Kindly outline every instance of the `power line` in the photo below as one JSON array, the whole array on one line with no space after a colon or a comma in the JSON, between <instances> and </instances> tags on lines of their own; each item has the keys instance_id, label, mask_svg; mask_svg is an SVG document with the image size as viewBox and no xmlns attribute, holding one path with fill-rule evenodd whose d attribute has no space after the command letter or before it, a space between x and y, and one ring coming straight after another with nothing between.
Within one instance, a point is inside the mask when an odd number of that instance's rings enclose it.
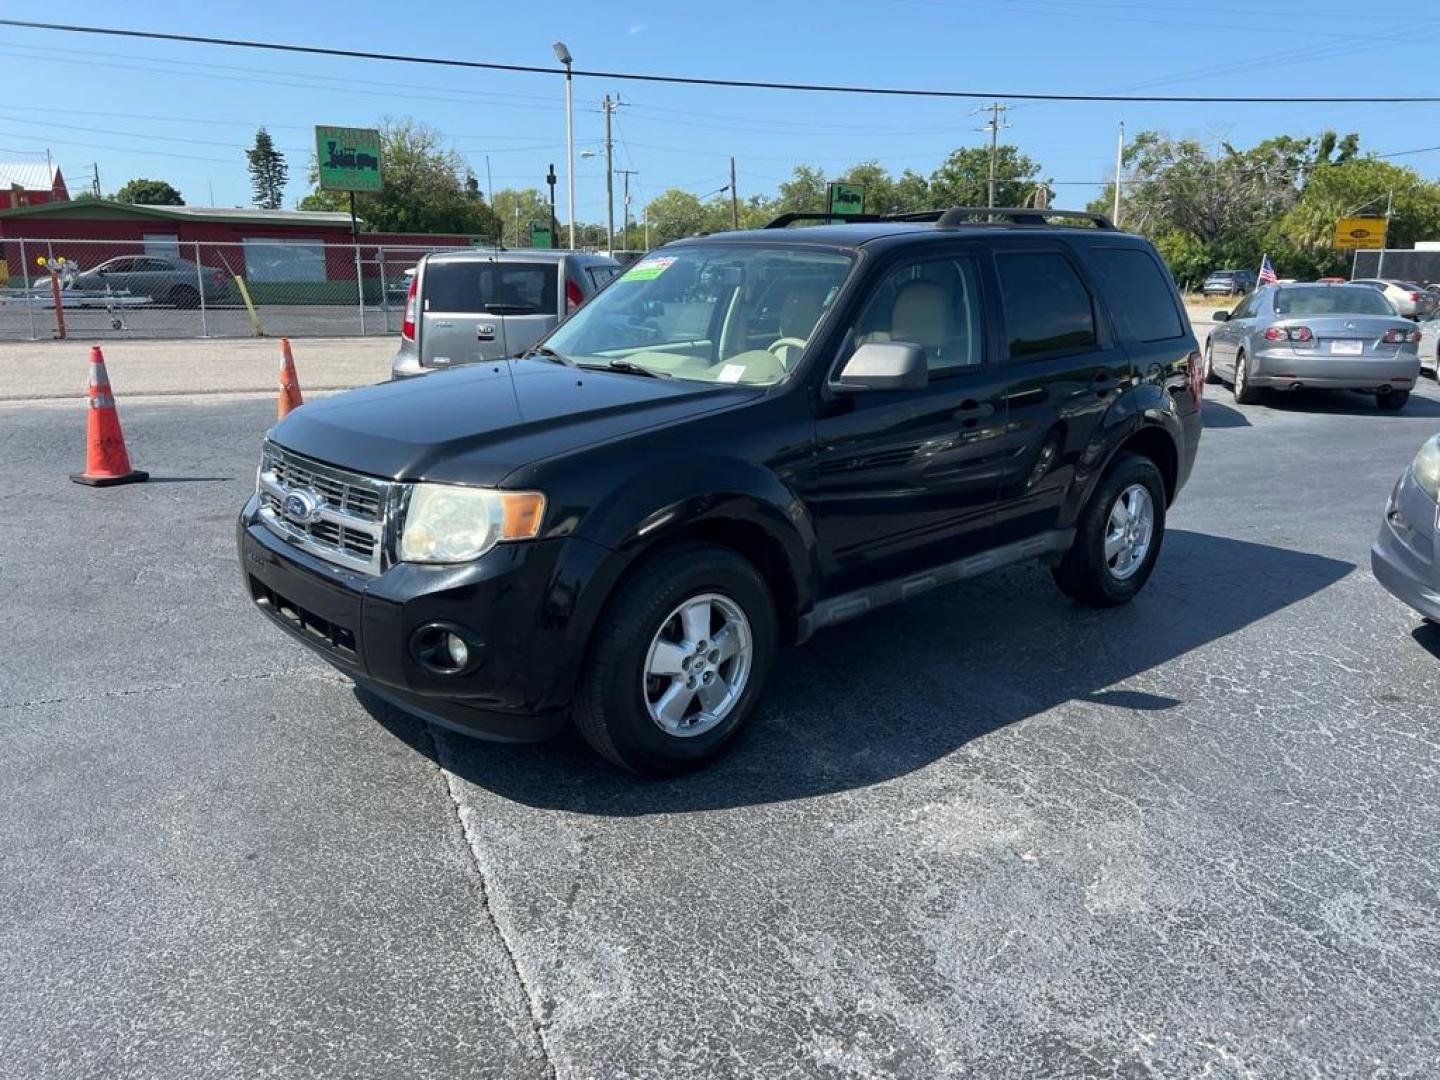
<instances>
[{"instance_id":1,"label":"power line","mask_svg":"<svg viewBox=\"0 0 1440 1080\"><path fill-rule=\"evenodd\" d=\"M1003 98L1012 100L1076 102L1240 104L1375 104L1440 103L1440 96L1411 95L1337 96L1071 94L1055 93L948 90L712 78L574 68L573 76L667 84L804 92L957 99ZM5 19L0 19L0 25L38 30L273 51L277 52L406 63L445 67L562 76L566 68L332 48L275 42Z\"/></svg>"}]
</instances>

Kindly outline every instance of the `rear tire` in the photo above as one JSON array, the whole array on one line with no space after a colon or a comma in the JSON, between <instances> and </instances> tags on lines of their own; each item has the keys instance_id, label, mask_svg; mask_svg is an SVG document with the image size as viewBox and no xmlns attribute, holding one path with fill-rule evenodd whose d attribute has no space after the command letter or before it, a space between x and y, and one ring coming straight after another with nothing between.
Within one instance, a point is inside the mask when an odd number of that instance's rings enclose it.
<instances>
[{"instance_id":1,"label":"rear tire","mask_svg":"<svg viewBox=\"0 0 1440 1080\"><path fill-rule=\"evenodd\" d=\"M1135 454L1121 454L1101 480L1080 517L1072 546L1051 574L1063 593L1080 603L1097 607L1110 607L1128 603L1141 591L1151 574L1163 541L1165 525L1165 489L1162 474L1151 459ZM1128 508L1135 506L1148 513L1148 528L1135 522Z\"/></svg>"},{"instance_id":2,"label":"rear tire","mask_svg":"<svg viewBox=\"0 0 1440 1080\"><path fill-rule=\"evenodd\" d=\"M1232 386L1235 401L1239 404L1256 404L1259 399L1259 391L1250 384L1250 377L1248 360L1243 351L1237 353L1235 374Z\"/></svg>"},{"instance_id":3,"label":"rear tire","mask_svg":"<svg viewBox=\"0 0 1440 1080\"><path fill-rule=\"evenodd\" d=\"M1390 411L1400 411L1409 400L1411 391L1405 391L1393 391L1389 393L1377 395L1377 405L1381 410Z\"/></svg>"},{"instance_id":4,"label":"rear tire","mask_svg":"<svg viewBox=\"0 0 1440 1080\"><path fill-rule=\"evenodd\" d=\"M753 710L762 693L778 644L778 624L773 600L764 579L750 562L726 547L696 543L663 552L641 567L600 616L577 689L572 713L578 730L595 751L619 766L644 775L665 776L693 769L717 757ZM686 696L687 679L696 688ZM702 607L709 611L700 625Z\"/></svg>"},{"instance_id":5,"label":"rear tire","mask_svg":"<svg viewBox=\"0 0 1440 1080\"><path fill-rule=\"evenodd\" d=\"M1218 384L1222 381L1217 374L1215 374L1213 367L1213 348L1208 340L1205 347L1203 364L1204 378L1204 382L1209 385L1214 385Z\"/></svg>"}]
</instances>

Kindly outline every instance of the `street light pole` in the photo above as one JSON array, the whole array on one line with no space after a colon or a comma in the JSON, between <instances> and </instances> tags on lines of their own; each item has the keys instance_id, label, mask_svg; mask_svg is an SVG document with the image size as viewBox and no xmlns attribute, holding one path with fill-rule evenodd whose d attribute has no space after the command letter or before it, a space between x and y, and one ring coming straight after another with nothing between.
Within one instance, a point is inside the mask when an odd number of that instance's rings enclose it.
<instances>
[{"instance_id":1,"label":"street light pole","mask_svg":"<svg viewBox=\"0 0 1440 1080\"><path fill-rule=\"evenodd\" d=\"M1121 223L1121 178L1125 140L1124 133L1124 124L1122 120L1119 125L1119 134L1116 154L1115 179L1112 220L1118 228Z\"/></svg>"},{"instance_id":2,"label":"street light pole","mask_svg":"<svg viewBox=\"0 0 1440 1080\"><path fill-rule=\"evenodd\" d=\"M553 46L556 57L566 68L566 117L567 139L567 198L569 241L569 249L576 250L574 177L575 173L573 115L573 57L563 42L556 41Z\"/></svg>"},{"instance_id":3,"label":"street light pole","mask_svg":"<svg viewBox=\"0 0 1440 1080\"><path fill-rule=\"evenodd\" d=\"M611 121L613 110L619 104L618 97L613 103L608 94L604 96L603 106L605 117L605 149L606 171L607 213L607 254L612 253L614 248L613 179L614 174L613 161L613 144L611 128Z\"/></svg>"}]
</instances>

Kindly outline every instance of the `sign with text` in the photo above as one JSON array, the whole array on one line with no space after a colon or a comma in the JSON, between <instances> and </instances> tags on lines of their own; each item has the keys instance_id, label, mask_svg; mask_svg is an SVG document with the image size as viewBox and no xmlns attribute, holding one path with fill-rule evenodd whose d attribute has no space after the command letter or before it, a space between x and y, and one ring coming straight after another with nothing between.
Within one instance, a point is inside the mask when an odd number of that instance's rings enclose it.
<instances>
[{"instance_id":1,"label":"sign with text","mask_svg":"<svg viewBox=\"0 0 1440 1080\"><path fill-rule=\"evenodd\" d=\"M553 236L551 224L543 222L531 222L529 227L530 247L538 249L553 249Z\"/></svg>"},{"instance_id":2,"label":"sign with text","mask_svg":"<svg viewBox=\"0 0 1440 1080\"><path fill-rule=\"evenodd\" d=\"M1338 250L1365 250L1382 249L1385 244L1387 221L1382 217L1348 217L1339 219L1335 229L1333 245Z\"/></svg>"},{"instance_id":3,"label":"sign with text","mask_svg":"<svg viewBox=\"0 0 1440 1080\"><path fill-rule=\"evenodd\" d=\"M864 187L860 185L833 182L828 185L829 214L838 217L859 215L864 213Z\"/></svg>"},{"instance_id":4,"label":"sign with text","mask_svg":"<svg viewBox=\"0 0 1440 1080\"><path fill-rule=\"evenodd\" d=\"M379 130L338 127L317 126L315 130L319 183L320 190L360 192L379 192L383 187L381 163L381 141Z\"/></svg>"}]
</instances>

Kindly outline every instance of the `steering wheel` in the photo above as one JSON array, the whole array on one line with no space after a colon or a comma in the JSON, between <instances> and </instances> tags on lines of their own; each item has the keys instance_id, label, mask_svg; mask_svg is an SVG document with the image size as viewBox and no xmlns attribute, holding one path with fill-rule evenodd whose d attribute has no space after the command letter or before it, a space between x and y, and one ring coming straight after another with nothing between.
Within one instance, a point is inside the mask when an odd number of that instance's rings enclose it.
<instances>
[{"instance_id":1,"label":"steering wheel","mask_svg":"<svg viewBox=\"0 0 1440 1080\"><path fill-rule=\"evenodd\" d=\"M788 346L793 346L798 348L803 351L807 344L805 340L792 337L781 337L768 346L768 351L780 358L779 349Z\"/></svg>"}]
</instances>

